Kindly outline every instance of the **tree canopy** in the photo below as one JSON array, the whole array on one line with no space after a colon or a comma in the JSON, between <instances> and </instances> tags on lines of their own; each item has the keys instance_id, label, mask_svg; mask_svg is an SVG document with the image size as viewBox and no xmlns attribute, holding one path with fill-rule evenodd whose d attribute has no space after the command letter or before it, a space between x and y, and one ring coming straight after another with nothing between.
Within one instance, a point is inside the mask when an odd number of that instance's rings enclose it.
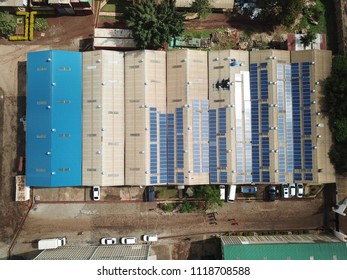
<instances>
[{"instance_id":1,"label":"tree canopy","mask_svg":"<svg viewBox=\"0 0 347 280\"><path fill-rule=\"evenodd\" d=\"M138 48L143 49L158 49L162 47L165 42L169 42L172 37L179 36L183 31L183 25L184 15L176 11L176 0L162 0L159 5L157 0L147 0L145 1L137 1L135 5L130 5L126 8L125 15L127 26L131 29Z\"/></svg>"},{"instance_id":2,"label":"tree canopy","mask_svg":"<svg viewBox=\"0 0 347 280\"><path fill-rule=\"evenodd\" d=\"M258 7L262 9L260 16L265 21L271 22L273 25L282 24L289 27L289 26L293 25L296 19L301 13L303 9L304 5L304 0L257 0Z\"/></svg>"},{"instance_id":3,"label":"tree canopy","mask_svg":"<svg viewBox=\"0 0 347 280\"><path fill-rule=\"evenodd\" d=\"M301 43L304 45L304 49L306 49L306 47L310 46L310 45L316 38L316 33L315 33L310 30L306 33L307 34L301 36L300 39Z\"/></svg>"},{"instance_id":4,"label":"tree canopy","mask_svg":"<svg viewBox=\"0 0 347 280\"><path fill-rule=\"evenodd\" d=\"M198 186L194 187L194 196L197 198L203 199L205 203L205 207L206 209L210 209L216 206L222 206L222 201L220 200L220 196L219 189L211 186L209 185L205 186Z\"/></svg>"},{"instance_id":5,"label":"tree canopy","mask_svg":"<svg viewBox=\"0 0 347 280\"><path fill-rule=\"evenodd\" d=\"M191 8L192 12L198 13L199 18L202 19L206 18L212 11L211 0L196 0L192 3Z\"/></svg>"},{"instance_id":6,"label":"tree canopy","mask_svg":"<svg viewBox=\"0 0 347 280\"><path fill-rule=\"evenodd\" d=\"M0 35L5 36L11 35L14 31L16 26L16 22L13 16L11 15L7 12L0 12Z\"/></svg>"},{"instance_id":7,"label":"tree canopy","mask_svg":"<svg viewBox=\"0 0 347 280\"><path fill-rule=\"evenodd\" d=\"M346 159L347 155L347 99L347 82L346 78L347 74L347 58L343 56L336 56L333 60L332 71L330 76L326 79L325 88L325 109L329 119L329 127L332 133L334 142L329 153L330 159L334 166L336 171L339 173L347 172L347 163Z\"/></svg>"}]
</instances>

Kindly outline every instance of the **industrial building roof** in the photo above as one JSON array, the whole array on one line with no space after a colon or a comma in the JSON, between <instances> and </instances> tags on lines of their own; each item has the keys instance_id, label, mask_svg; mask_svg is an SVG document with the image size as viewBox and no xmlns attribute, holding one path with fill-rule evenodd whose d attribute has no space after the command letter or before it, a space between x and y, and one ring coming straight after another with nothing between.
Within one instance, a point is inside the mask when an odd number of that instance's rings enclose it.
<instances>
[{"instance_id":1,"label":"industrial building roof","mask_svg":"<svg viewBox=\"0 0 347 280\"><path fill-rule=\"evenodd\" d=\"M60 247L56 249L51 249L42 251L34 260L147 260L149 256L150 249L150 245L144 244L138 245L124 245L102 246L75 247Z\"/></svg>"},{"instance_id":2,"label":"industrial building roof","mask_svg":"<svg viewBox=\"0 0 347 280\"><path fill-rule=\"evenodd\" d=\"M252 236L248 237L244 236L236 237L222 237L222 242L224 259L229 260L312 260L347 260L347 244L338 241L335 237L326 235L319 235L311 234L309 235L257 236Z\"/></svg>"}]
</instances>

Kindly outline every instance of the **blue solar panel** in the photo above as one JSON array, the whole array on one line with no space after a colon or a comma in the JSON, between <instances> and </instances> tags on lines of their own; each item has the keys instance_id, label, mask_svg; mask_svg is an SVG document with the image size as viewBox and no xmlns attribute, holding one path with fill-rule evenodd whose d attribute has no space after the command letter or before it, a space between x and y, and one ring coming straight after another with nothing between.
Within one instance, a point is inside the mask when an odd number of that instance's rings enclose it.
<instances>
[{"instance_id":1,"label":"blue solar panel","mask_svg":"<svg viewBox=\"0 0 347 280\"><path fill-rule=\"evenodd\" d=\"M204 173L208 173L209 171L209 144L202 144L202 172Z\"/></svg>"},{"instance_id":2,"label":"blue solar panel","mask_svg":"<svg viewBox=\"0 0 347 280\"><path fill-rule=\"evenodd\" d=\"M262 133L266 133L269 132L269 109L268 104L261 104L261 131Z\"/></svg>"},{"instance_id":3,"label":"blue solar panel","mask_svg":"<svg viewBox=\"0 0 347 280\"><path fill-rule=\"evenodd\" d=\"M150 174L157 174L157 144L150 144Z\"/></svg>"},{"instance_id":4,"label":"blue solar panel","mask_svg":"<svg viewBox=\"0 0 347 280\"><path fill-rule=\"evenodd\" d=\"M153 184L157 184L157 176L151 176L150 179L150 183Z\"/></svg>"},{"instance_id":5,"label":"blue solar panel","mask_svg":"<svg viewBox=\"0 0 347 280\"><path fill-rule=\"evenodd\" d=\"M253 182L260 182L260 175L259 171L260 167L259 158L259 113L258 82L258 64L250 64L250 86L251 108L251 120L252 142L252 172Z\"/></svg>"},{"instance_id":6,"label":"blue solar panel","mask_svg":"<svg viewBox=\"0 0 347 280\"><path fill-rule=\"evenodd\" d=\"M260 70L261 74L260 78L261 78L260 82L261 86L261 99L268 99L268 71L266 70Z\"/></svg>"},{"instance_id":7,"label":"blue solar panel","mask_svg":"<svg viewBox=\"0 0 347 280\"><path fill-rule=\"evenodd\" d=\"M209 100L201 100L201 110L206 110L207 112L209 105Z\"/></svg>"},{"instance_id":8,"label":"blue solar panel","mask_svg":"<svg viewBox=\"0 0 347 280\"><path fill-rule=\"evenodd\" d=\"M167 147L167 118L166 114L161 114L159 115L160 129L160 183L167 183L167 160L168 162L167 155L168 154Z\"/></svg>"},{"instance_id":9,"label":"blue solar panel","mask_svg":"<svg viewBox=\"0 0 347 280\"><path fill-rule=\"evenodd\" d=\"M227 172L220 172L220 183L227 183Z\"/></svg>"},{"instance_id":10,"label":"blue solar panel","mask_svg":"<svg viewBox=\"0 0 347 280\"><path fill-rule=\"evenodd\" d=\"M176 108L176 133L181 133L182 135L183 131L183 126L184 128L183 121L183 108Z\"/></svg>"},{"instance_id":11,"label":"blue solar panel","mask_svg":"<svg viewBox=\"0 0 347 280\"><path fill-rule=\"evenodd\" d=\"M192 109L195 110L200 110L200 101L198 100L193 100L192 103Z\"/></svg>"},{"instance_id":12,"label":"blue solar panel","mask_svg":"<svg viewBox=\"0 0 347 280\"><path fill-rule=\"evenodd\" d=\"M203 142L207 142L209 139L209 113L207 112L203 112L201 115L201 137Z\"/></svg>"},{"instance_id":13,"label":"blue solar panel","mask_svg":"<svg viewBox=\"0 0 347 280\"><path fill-rule=\"evenodd\" d=\"M269 167L270 165L270 160L269 151L270 153L269 144L269 137L263 137L262 140L262 166L265 167Z\"/></svg>"},{"instance_id":14,"label":"blue solar panel","mask_svg":"<svg viewBox=\"0 0 347 280\"><path fill-rule=\"evenodd\" d=\"M184 168L184 136L182 135L176 135L176 162L177 168Z\"/></svg>"},{"instance_id":15,"label":"blue solar panel","mask_svg":"<svg viewBox=\"0 0 347 280\"><path fill-rule=\"evenodd\" d=\"M193 144L193 159L194 173L200 173L200 145L199 143L197 144Z\"/></svg>"},{"instance_id":16,"label":"blue solar panel","mask_svg":"<svg viewBox=\"0 0 347 280\"><path fill-rule=\"evenodd\" d=\"M304 134L306 135L310 135L312 134L312 130L311 115L311 110L309 109L304 109L303 111L304 127Z\"/></svg>"},{"instance_id":17,"label":"blue solar panel","mask_svg":"<svg viewBox=\"0 0 347 280\"><path fill-rule=\"evenodd\" d=\"M263 180L261 181L266 182L270 182L270 175L269 171L263 171L262 174Z\"/></svg>"},{"instance_id":18,"label":"blue solar panel","mask_svg":"<svg viewBox=\"0 0 347 280\"><path fill-rule=\"evenodd\" d=\"M177 183L184 184L184 173L182 172L178 172L176 173L177 179Z\"/></svg>"},{"instance_id":19,"label":"blue solar panel","mask_svg":"<svg viewBox=\"0 0 347 280\"><path fill-rule=\"evenodd\" d=\"M301 112L300 98L299 75L299 63L293 63L291 68L292 72L292 110L293 132L293 138L294 160L294 169L302 169L302 154L301 149L302 145L301 140Z\"/></svg>"},{"instance_id":20,"label":"blue solar panel","mask_svg":"<svg viewBox=\"0 0 347 280\"><path fill-rule=\"evenodd\" d=\"M209 112L209 162L210 178L210 182L213 183L218 183L217 172L217 158L216 135L217 131L216 126L216 110L212 108Z\"/></svg>"},{"instance_id":21,"label":"blue solar panel","mask_svg":"<svg viewBox=\"0 0 347 280\"><path fill-rule=\"evenodd\" d=\"M313 179L313 174L312 173L309 173L305 174L305 180L310 181L314 180Z\"/></svg>"},{"instance_id":22,"label":"blue solar panel","mask_svg":"<svg viewBox=\"0 0 347 280\"><path fill-rule=\"evenodd\" d=\"M224 134L226 133L226 108L219 108L218 112L219 124L219 133Z\"/></svg>"},{"instance_id":23,"label":"blue solar panel","mask_svg":"<svg viewBox=\"0 0 347 280\"><path fill-rule=\"evenodd\" d=\"M175 140L174 121L174 114L168 114L167 118L168 124L167 145L167 165L168 183L174 183L175 181L174 174L175 176L175 164L174 160L175 156L175 150L174 152L175 147L174 138Z\"/></svg>"},{"instance_id":24,"label":"blue solar panel","mask_svg":"<svg viewBox=\"0 0 347 280\"><path fill-rule=\"evenodd\" d=\"M152 142L156 142L157 140L157 117L156 108L151 107L150 110L150 141Z\"/></svg>"},{"instance_id":25,"label":"blue solar panel","mask_svg":"<svg viewBox=\"0 0 347 280\"><path fill-rule=\"evenodd\" d=\"M297 181L301 181L302 179L302 174L300 173L294 173L294 180Z\"/></svg>"},{"instance_id":26,"label":"blue solar panel","mask_svg":"<svg viewBox=\"0 0 347 280\"><path fill-rule=\"evenodd\" d=\"M219 140L219 166L223 168L226 167L227 167L226 147L226 139L225 137L221 137L217 140Z\"/></svg>"},{"instance_id":27,"label":"blue solar panel","mask_svg":"<svg viewBox=\"0 0 347 280\"><path fill-rule=\"evenodd\" d=\"M312 169L313 165L312 160L312 140L304 140L304 159L305 169Z\"/></svg>"}]
</instances>

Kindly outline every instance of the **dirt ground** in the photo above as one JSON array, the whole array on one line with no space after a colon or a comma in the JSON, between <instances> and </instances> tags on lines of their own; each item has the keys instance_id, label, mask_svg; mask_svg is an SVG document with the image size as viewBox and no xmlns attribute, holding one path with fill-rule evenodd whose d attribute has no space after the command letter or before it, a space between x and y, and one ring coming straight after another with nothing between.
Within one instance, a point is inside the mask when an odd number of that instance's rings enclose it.
<instances>
[{"instance_id":1,"label":"dirt ground","mask_svg":"<svg viewBox=\"0 0 347 280\"><path fill-rule=\"evenodd\" d=\"M9 245L22 219L25 215L29 206L29 202L15 202L15 176L20 174L18 171L18 165L19 157L25 155L25 136L23 126L19 119L25 114L26 98L26 53L30 51L35 51L49 49L61 49L78 51L85 49L93 33L95 16L84 16L82 17L67 17L49 18L50 29L43 34L39 33L35 33L35 39L31 42L10 42L0 38L0 145L1 149L0 158L0 243Z\"/></svg>"}]
</instances>

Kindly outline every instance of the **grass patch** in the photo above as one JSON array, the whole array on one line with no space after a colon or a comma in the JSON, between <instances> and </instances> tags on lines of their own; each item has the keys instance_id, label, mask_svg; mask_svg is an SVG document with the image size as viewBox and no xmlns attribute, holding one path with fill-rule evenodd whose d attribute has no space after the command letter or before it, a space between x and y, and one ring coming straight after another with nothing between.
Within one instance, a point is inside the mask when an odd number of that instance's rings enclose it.
<instances>
[{"instance_id":1,"label":"grass patch","mask_svg":"<svg viewBox=\"0 0 347 280\"><path fill-rule=\"evenodd\" d=\"M189 36L195 38L210 38L210 34L216 32L223 32L226 30L224 29L204 29L202 30L184 30L183 34L182 32L182 37Z\"/></svg>"},{"instance_id":2,"label":"grass patch","mask_svg":"<svg viewBox=\"0 0 347 280\"><path fill-rule=\"evenodd\" d=\"M160 199L168 199L177 198L178 196L178 190L174 187L157 187L158 197Z\"/></svg>"},{"instance_id":3,"label":"grass patch","mask_svg":"<svg viewBox=\"0 0 347 280\"><path fill-rule=\"evenodd\" d=\"M108 0L106 5L100 10L103 12L113 12L122 13L125 11L125 7L128 6L130 2L128 2L125 0Z\"/></svg>"}]
</instances>

